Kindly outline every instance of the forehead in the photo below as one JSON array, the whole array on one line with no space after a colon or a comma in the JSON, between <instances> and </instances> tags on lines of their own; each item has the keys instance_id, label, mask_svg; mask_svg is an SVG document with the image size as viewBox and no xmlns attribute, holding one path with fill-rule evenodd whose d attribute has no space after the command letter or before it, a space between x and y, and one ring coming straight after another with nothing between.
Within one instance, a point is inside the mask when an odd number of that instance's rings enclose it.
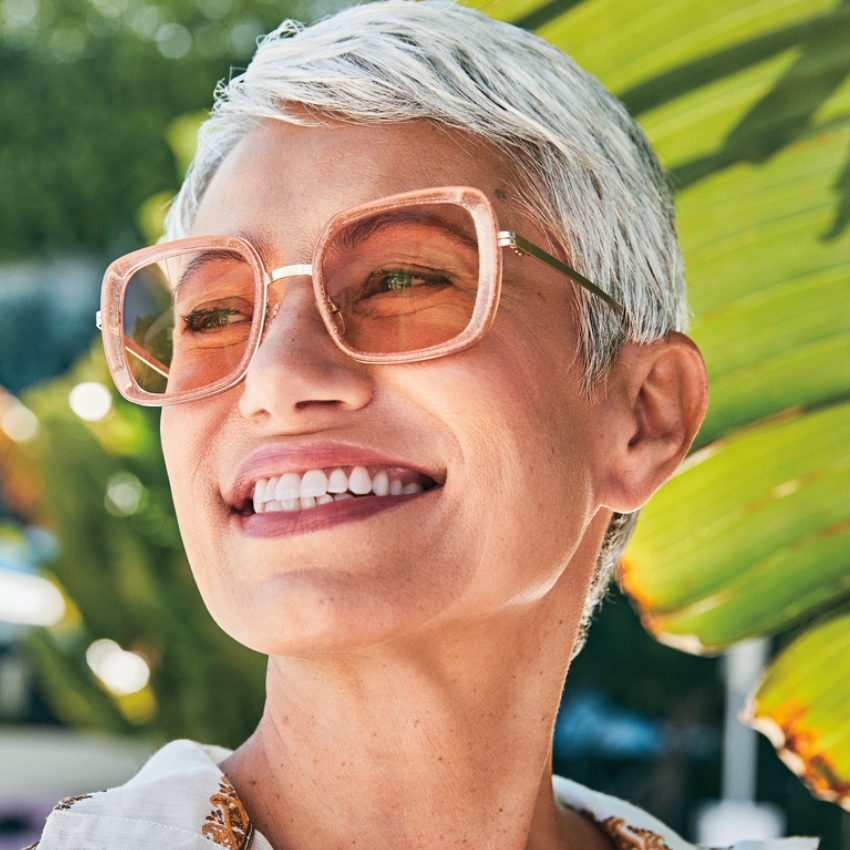
<instances>
[{"instance_id":1,"label":"forehead","mask_svg":"<svg viewBox=\"0 0 850 850\"><path fill-rule=\"evenodd\" d=\"M509 211L504 201L513 195L515 183L507 157L489 144L469 134L421 119L398 124L362 125L328 122L318 126L305 127L268 119L251 130L226 157L203 195L192 230L194 235L226 234L241 235L261 242L282 236L313 241L329 217L362 203L405 191L440 186L471 185L487 193L501 217Z\"/></svg>"}]
</instances>

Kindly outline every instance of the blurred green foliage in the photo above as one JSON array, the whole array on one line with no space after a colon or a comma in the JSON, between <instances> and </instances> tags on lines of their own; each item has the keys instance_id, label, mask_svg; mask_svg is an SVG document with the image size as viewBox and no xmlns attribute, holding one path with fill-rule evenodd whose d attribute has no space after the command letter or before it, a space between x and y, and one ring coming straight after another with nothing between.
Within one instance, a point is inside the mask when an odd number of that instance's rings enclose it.
<instances>
[{"instance_id":1,"label":"blurred green foliage","mask_svg":"<svg viewBox=\"0 0 850 850\"><path fill-rule=\"evenodd\" d=\"M211 107L214 84L231 69L243 67L255 46L257 36L275 27L287 15L306 20L324 12L320 4L300 5L298 0L158 0L155 4L133 0L1 0L0 5L0 219L0 261L69 250L116 254L137 247L141 240L136 218L140 205L156 193L174 193L185 165L185 148L178 147L178 162L166 141L166 129L176 117Z\"/></svg>"},{"instance_id":2,"label":"blurred green foliage","mask_svg":"<svg viewBox=\"0 0 850 850\"><path fill-rule=\"evenodd\" d=\"M18 445L17 450L39 479L39 494L30 514L47 519L62 541L57 554L43 566L57 578L77 609L54 629L29 631L25 645L54 714L68 724L127 733L144 733L160 739L189 736L232 746L247 738L257 723L262 706L264 658L229 639L213 622L200 599L183 552L158 439L158 412L128 404L113 391L98 341L90 354L80 359L69 373L25 393L23 399L41 424L34 439ZM145 657L152 670L149 687L135 694L119 697L107 692L86 664L85 651L94 640L107 637ZM67 403L71 389L82 382L97 382L111 389L113 407L101 421L84 421Z\"/></svg>"}]
</instances>

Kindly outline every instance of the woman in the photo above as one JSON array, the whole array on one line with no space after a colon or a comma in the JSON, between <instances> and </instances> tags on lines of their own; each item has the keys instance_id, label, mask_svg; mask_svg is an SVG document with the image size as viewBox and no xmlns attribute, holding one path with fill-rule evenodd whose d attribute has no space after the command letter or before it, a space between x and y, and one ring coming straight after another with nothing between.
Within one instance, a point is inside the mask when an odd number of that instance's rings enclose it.
<instances>
[{"instance_id":1,"label":"woman","mask_svg":"<svg viewBox=\"0 0 850 850\"><path fill-rule=\"evenodd\" d=\"M101 318L110 366L121 393L141 403L163 404L162 439L180 524L196 581L213 616L234 638L269 656L266 709L255 734L233 753L184 741L166 746L128 786L61 804L49 820L40 848L233 847L271 848L585 848L690 846L642 811L551 776L551 735L564 676L641 506L681 462L701 421L707 394L702 358L685 335L684 285L668 187L643 137L620 105L560 52L528 34L453 5L389 2L351 9L304 31L288 22L263 42L248 70L221 89L213 116L202 131L196 161L168 219L168 242L115 262L106 275Z\"/></svg>"}]
</instances>

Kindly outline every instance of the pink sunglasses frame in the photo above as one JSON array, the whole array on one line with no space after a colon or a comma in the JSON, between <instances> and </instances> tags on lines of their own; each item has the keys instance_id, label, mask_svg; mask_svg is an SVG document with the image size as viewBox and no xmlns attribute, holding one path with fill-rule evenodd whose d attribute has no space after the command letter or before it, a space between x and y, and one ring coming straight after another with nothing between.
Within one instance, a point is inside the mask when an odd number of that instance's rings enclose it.
<instances>
[{"instance_id":1,"label":"pink sunglasses frame","mask_svg":"<svg viewBox=\"0 0 850 850\"><path fill-rule=\"evenodd\" d=\"M377 364L396 364L416 362L448 356L471 347L488 331L495 318L501 289L502 247L510 247L519 255L528 254L560 272L601 298L622 316L624 308L607 294L566 264L514 233L499 230L495 212L485 193L471 187L444 187L414 191L380 199L340 213L326 223L314 247L311 264L288 265L268 271L253 244L239 236L194 237L167 242L135 251L114 261L106 270L96 322L102 333L107 362L117 389L128 401L147 406L162 406L201 399L231 389L243 379L260 344L267 324L268 288L273 282L291 277L308 276L312 279L315 302L327 330L337 347L358 362ZM473 314L465 330L455 338L428 348L396 353L374 353L358 351L346 343L334 318L336 307L325 293L321 261L326 247L340 229L364 217L405 207L450 203L466 209L473 220L479 247L479 287ZM243 358L230 374L204 387L167 394L150 393L137 385L127 362L127 355L133 355L167 378L168 369L124 336L122 308L124 293L129 280L140 268L182 253L205 249L222 250L238 254L248 261L254 274L256 290L255 316Z\"/></svg>"}]
</instances>

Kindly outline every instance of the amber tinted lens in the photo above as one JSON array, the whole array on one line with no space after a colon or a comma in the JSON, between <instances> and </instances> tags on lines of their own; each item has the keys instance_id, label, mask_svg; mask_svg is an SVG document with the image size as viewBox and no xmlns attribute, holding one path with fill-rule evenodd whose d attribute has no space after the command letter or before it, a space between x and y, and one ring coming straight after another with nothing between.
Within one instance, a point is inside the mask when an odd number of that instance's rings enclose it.
<instances>
[{"instance_id":1,"label":"amber tinted lens","mask_svg":"<svg viewBox=\"0 0 850 850\"><path fill-rule=\"evenodd\" d=\"M331 234L321 259L321 279L341 337L352 350L367 353L397 353L421 350L448 342L461 334L470 325L479 289L479 254L474 221L466 209L454 204L427 204L373 213L347 223Z\"/></svg>"},{"instance_id":2,"label":"amber tinted lens","mask_svg":"<svg viewBox=\"0 0 850 850\"><path fill-rule=\"evenodd\" d=\"M140 389L163 396L202 389L234 374L246 353L255 314L256 287L253 269L247 259L235 252L222 250L203 250L179 254L143 267L130 277L125 288L122 308L125 359Z\"/></svg>"}]
</instances>

